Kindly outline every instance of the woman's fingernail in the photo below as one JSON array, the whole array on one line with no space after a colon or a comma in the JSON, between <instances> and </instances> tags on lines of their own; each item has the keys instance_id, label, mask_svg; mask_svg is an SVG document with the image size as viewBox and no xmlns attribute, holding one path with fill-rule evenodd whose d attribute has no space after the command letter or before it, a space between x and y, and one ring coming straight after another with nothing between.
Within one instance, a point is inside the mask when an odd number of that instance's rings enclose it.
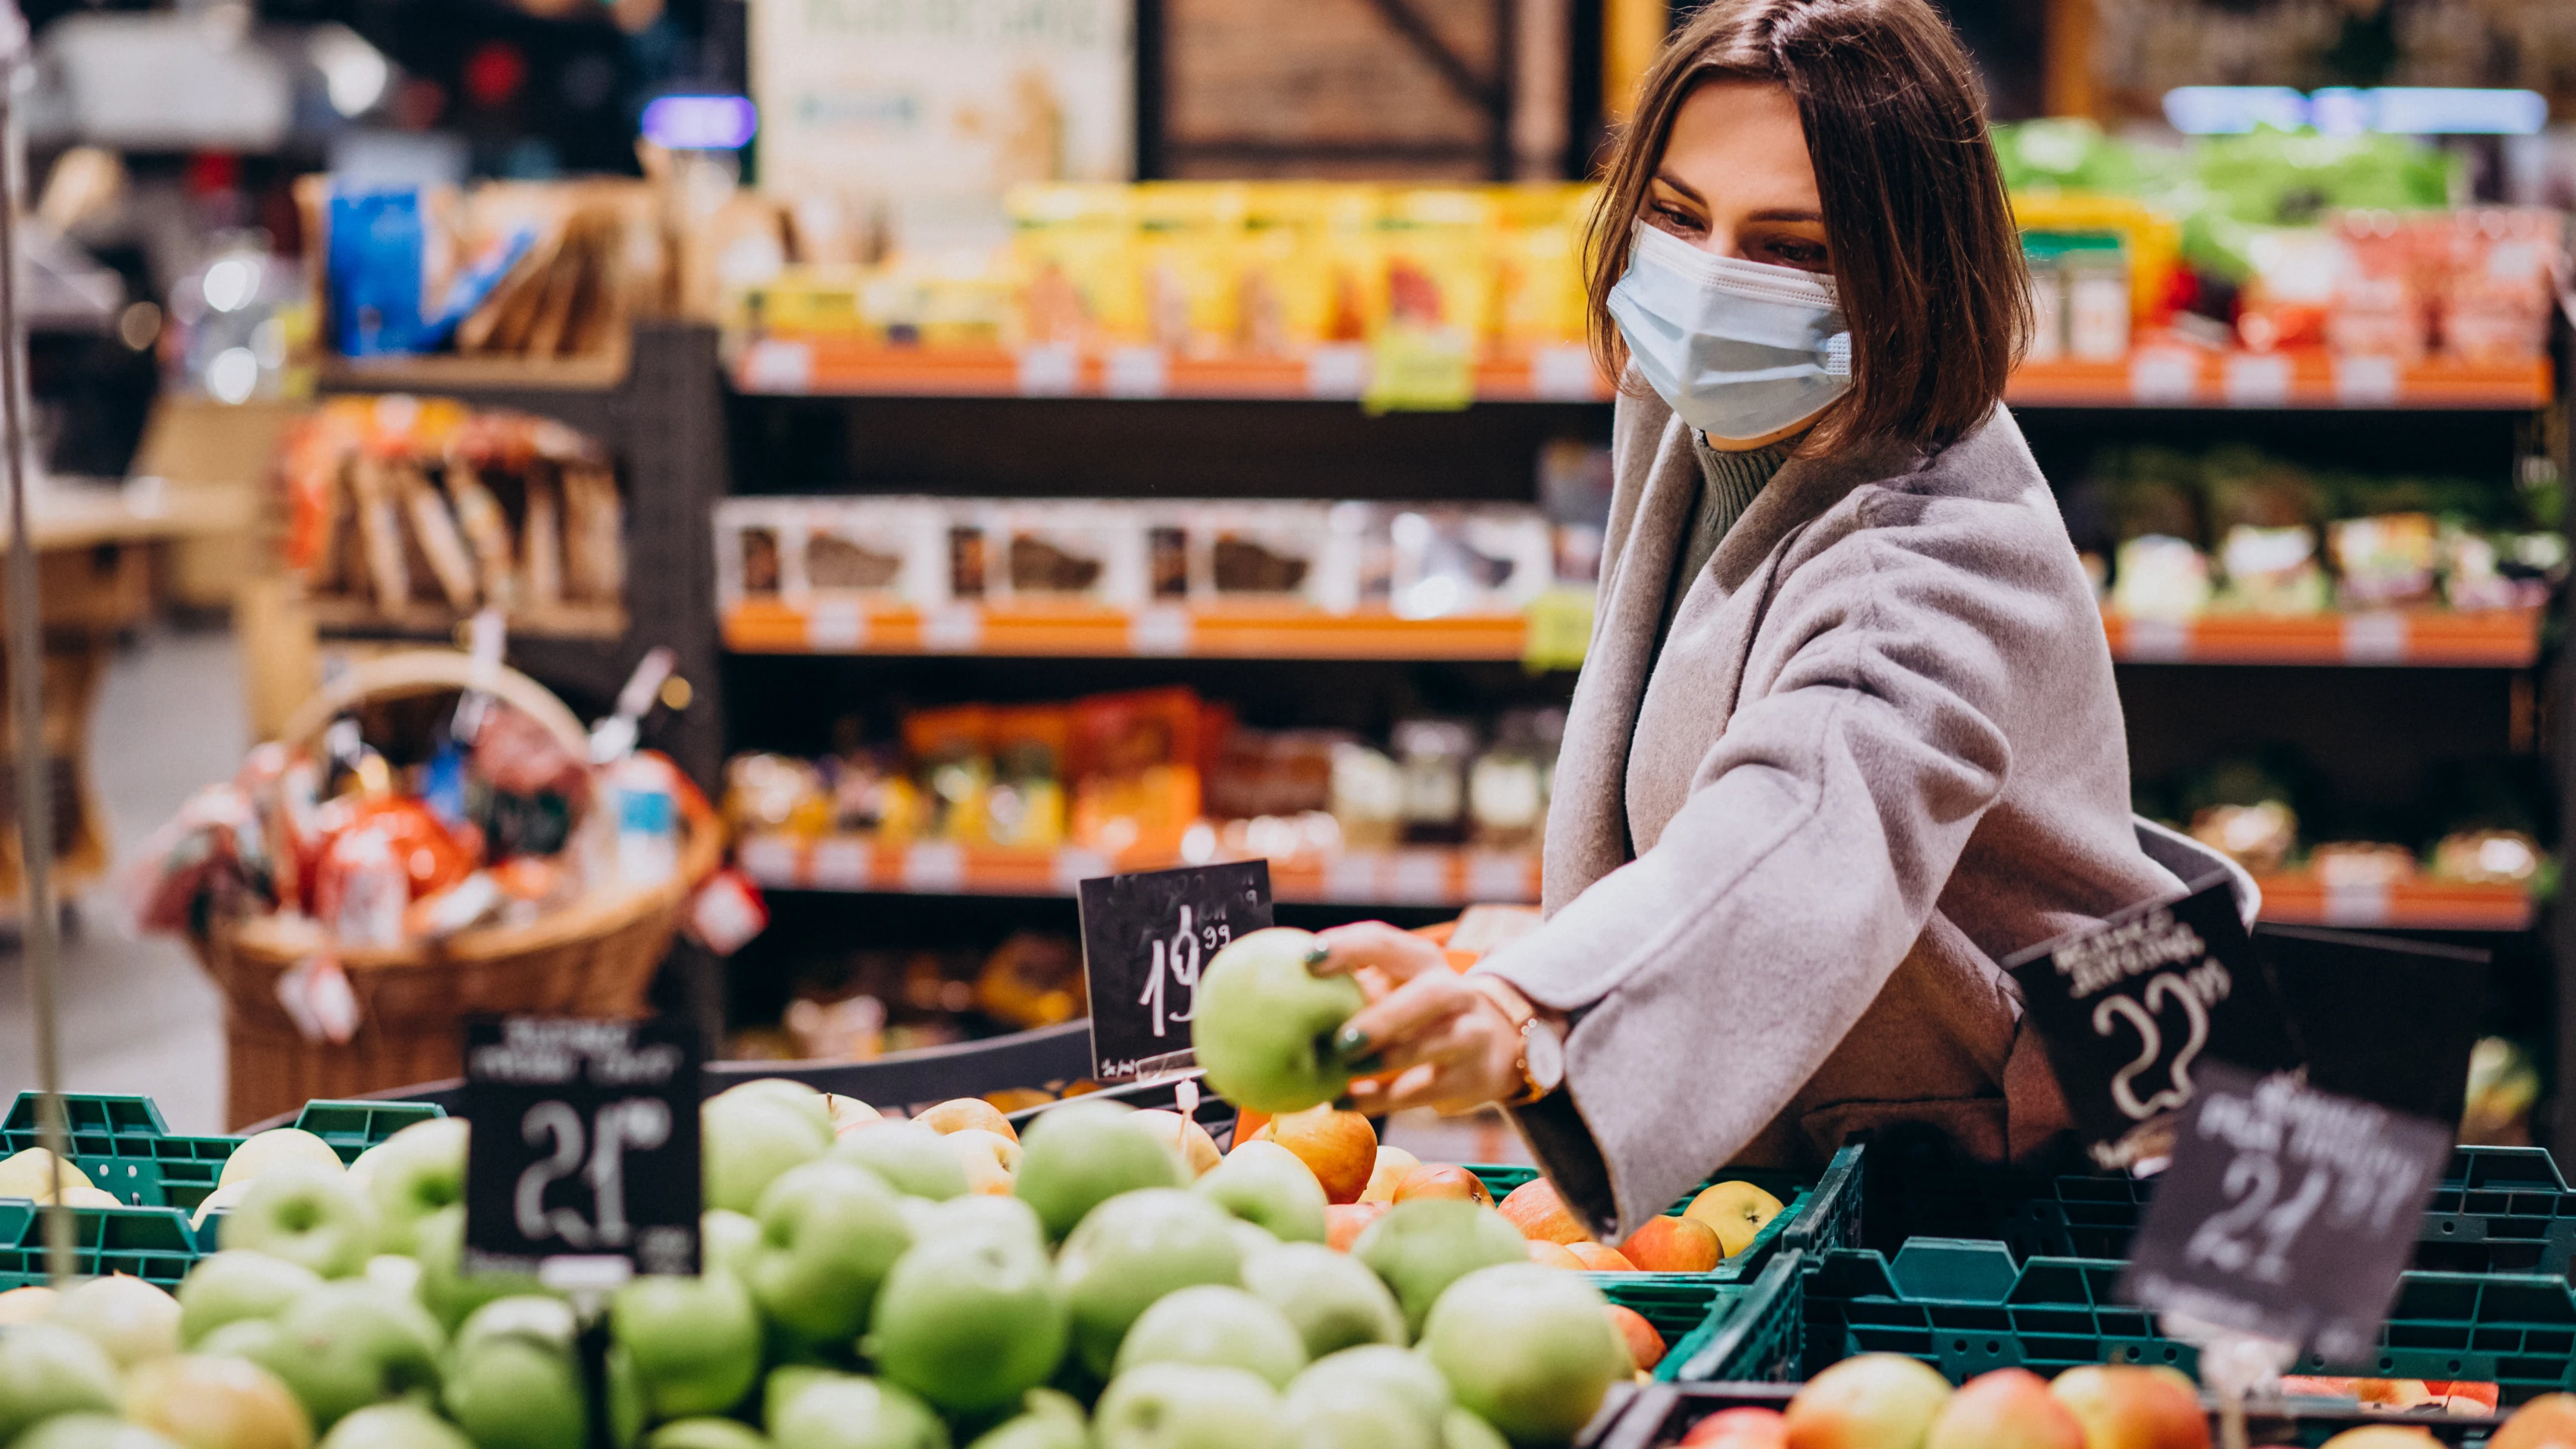
<instances>
[{"instance_id":1,"label":"woman's fingernail","mask_svg":"<svg viewBox=\"0 0 2576 1449\"><path fill-rule=\"evenodd\" d=\"M1330 958L1331 948L1327 945L1319 943L1310 949L1304 964L1310 969L1321 965Z\"/></svg>"},{"instance_id":2,"label":"woman's fingernail","mask_svg":"<svg viewBox=\"0 0 2576 1449\"><path fill-rule=\"evenodd\" d=\"M1347 1062L1369 1052L1370 1044L1368 1036L1355 1027L1345 1026L1334 1037L1334 1047L1335 1053Z\"/></svg>"}]
</instances>

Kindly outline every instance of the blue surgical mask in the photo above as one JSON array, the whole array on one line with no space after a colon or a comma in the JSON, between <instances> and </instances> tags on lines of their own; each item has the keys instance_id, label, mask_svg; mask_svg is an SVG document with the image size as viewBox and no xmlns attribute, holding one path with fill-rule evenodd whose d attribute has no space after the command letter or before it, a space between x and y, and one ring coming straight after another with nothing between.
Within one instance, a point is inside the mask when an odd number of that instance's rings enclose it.
<instances>
[{"instance_id":1,"label":"blue surgical mask","mask_svg":"<svg viewBox=\"0 0 2576 1449\"><path fill-rule=\"evenodd\" d=\"M1814 417L1850 387L1850 337L1829 276L1714 255L1689 245L1659 228L1638 224L1628 272L1612 290L1607 303L1640 374L1682 419L1714 440L1745 441L1780 433Z\"/></svg>"}]
</instances>

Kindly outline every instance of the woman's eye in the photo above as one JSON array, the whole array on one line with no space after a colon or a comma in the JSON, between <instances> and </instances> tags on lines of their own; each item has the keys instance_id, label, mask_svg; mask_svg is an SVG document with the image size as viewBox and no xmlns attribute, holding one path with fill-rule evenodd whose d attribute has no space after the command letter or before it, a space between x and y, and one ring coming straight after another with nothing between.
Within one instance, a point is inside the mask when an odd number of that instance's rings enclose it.
<instances>
[{"instance_id":1,"label":"woman's eye","mask_svg":"<svg viewBox=\"0 0 2576 1449\"><path fill-rule=\"evenodd\" d=\"M1797 239L1777 239L1765 243L1764 248L1778 264L1813 270L1826 268L1829 258L1829 253L1825 244Z\"/></svg>"},{"instance_id":2,"label":"woman's eye","mask_svg":"<svg viewBox=\"0 0 2576 1449\"><path fill-rule=\"evenodd\" d=\"M1649 218L1662 229L1684 235L1696 234L1702 227L1698 219L1671 206L1658 203L1648 206Z\"/></svg>"}]
</instances>

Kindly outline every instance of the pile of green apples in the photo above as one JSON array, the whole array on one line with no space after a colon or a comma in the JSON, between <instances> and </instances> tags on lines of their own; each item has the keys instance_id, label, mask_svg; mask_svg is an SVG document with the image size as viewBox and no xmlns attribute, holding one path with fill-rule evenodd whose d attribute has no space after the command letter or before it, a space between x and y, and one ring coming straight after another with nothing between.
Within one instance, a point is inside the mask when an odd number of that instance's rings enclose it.
<instances>
[{"instance_id":1,"label":"pile of green apples","mask_svg":"<svg viewBox=\"0 0 2576 1449\"><path fill-rule=\"evenodd\" d=\"M964 1099L902 1121L780 1079L739 1085L702 1105L706 1205L701 1275L636 1277L606 1304L604 1364L587 1367L576 1309L529 1277L461 1272L466 1124L449 1118L410 1126L348 1166L282 1150L229 1201L215 1252L171 1294L132 1278L96 1279L0 1315L27 1320L0 1328L0 1441L13 1449L311 1449L586 1449L599 1422L615 1445L659 1449L1483 1449L1567 1443L1633 1365L1600 1295L1583 1277L1531 1264L1521 1234L1489 1207L1455 1198L1398 1203L1343 1253L1326 1245L1326 1190L1295 1153L1258 1141L1220 1157L1195 1123L1077 1098L1038 1116L1023 1140L988 1104Z\"/></svg>"}]
</instances>

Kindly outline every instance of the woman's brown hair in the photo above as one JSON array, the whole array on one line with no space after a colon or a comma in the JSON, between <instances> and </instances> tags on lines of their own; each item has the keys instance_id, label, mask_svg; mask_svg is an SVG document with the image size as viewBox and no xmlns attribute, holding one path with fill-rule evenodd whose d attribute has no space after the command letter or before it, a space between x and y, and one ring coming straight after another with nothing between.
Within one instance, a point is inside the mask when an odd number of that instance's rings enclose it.
<instances>
[{"instance_id":1,"label":"woman's brown hair","mask_svg":"<svg viewBox=\"0 0 2576 1449\"><path fill-rule=\"evenodd\" d=\"M1785 86L1796 102L1819 190L1832 271L1852 340L1852 388L1820 421L1805 449L1820 452L1857 439L1888 439L1936 449L1979 427L2000 399L2032 326L2027 273L1970 65L1954 34L1925 0L1714 0L1684 21L1643 79L1631 122L1618 140L1587 240L1590 327L1595 354L1613 377L1624 373L1627 349L1607 311L1608 296L1627 271L1633 232L1679 107L1699 85L1713 81L1759 81Z\"/></svg>"}]
</instances>

